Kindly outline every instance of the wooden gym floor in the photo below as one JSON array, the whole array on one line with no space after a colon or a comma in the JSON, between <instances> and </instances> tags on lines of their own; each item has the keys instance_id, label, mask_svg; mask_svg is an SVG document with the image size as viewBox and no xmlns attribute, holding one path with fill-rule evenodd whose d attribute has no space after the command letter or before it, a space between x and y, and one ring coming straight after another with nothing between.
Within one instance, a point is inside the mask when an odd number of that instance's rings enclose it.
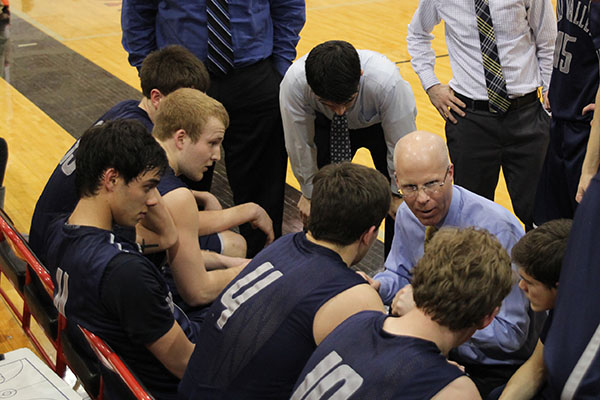
<instances>
[{"instance_id":1,"label":"wooden gym floor","mask_svg":"<svg viewBox=\"0 0 600 400\"><path fill-rule=\"evenodd\" d=\"M118 101L141 97L137 71L127 63L127 55L121 45L120 12L121 2L108 0L55 0L51 2L36 0L11 0L10 51L11 62L7 69L7 79L0 78L0 136L8 140L9 160L5 179L6 193L5 209L21 232L27 232L36 201L52 171L66 151L91 123ZM409 22L419 0L306 0L306 21L297 50L298 55L304 55L314 46L326 40L339 39L350 41L357 49L370 49L384 54L398 65L402 75L412 86L418 107L417 128L444 135L444 122L431 104L410 64L405 39ZM19 347L30 346L3 302L0 308L0 353ZM436 27L433 47L437 55L436 72L441 82L447 82L452 77L443 34L443 25ZM297 230L298 226L294 201L298 195L298 185L288 167L288 190L286 194L286 231ZM496 193L496 201L513 211L502 177ZM368 151L362 149L355 158L356 162L372 166ZM382 266L381 250L368 261L376 269ZM227 186L216 177L212 187ZM1 284L8 290L10 285L4 279ZM222 199L226 206L230 200Z\"/></svg>"}]
</instances>

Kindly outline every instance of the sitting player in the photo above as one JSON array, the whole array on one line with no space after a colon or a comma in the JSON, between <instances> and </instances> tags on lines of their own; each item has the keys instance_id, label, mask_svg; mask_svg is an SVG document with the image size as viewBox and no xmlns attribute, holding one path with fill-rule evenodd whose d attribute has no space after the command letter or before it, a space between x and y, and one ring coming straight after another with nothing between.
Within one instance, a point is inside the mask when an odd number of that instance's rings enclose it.
<instances>
[{"instance_id":1,"label":"sitting player","mask_svg":"<svg viewBox=\"0 0 600 400\"><path fill-rule=\"evenodd\" d=\"M136 119L143 123L150 132L153 128L157 108L163 98L174 90L184 87L190 87L203 91L207 90L209 85L209 75L201 61L182 46L172 45L153 52L144 60L140 73L140 81L144 98L140 100L126 100L115 105L94 124L99 124L109 120L122 119ZM74 155L79 143L78 140L66 154L55 169L37 203L31 223L29 243L36 254L41 260L46 261L43 251L46 229L54 217L59 214L72 212L77 201L74 179L76 166L74 160ZM241 235L227 230L236 225L231 225L219 230L211 226L215 219L214 215L207 215L199 213L199 234L202 248L233 257L245 257L246 243ZM216 198L208 192L193 191L200 206L206 210L220 210L221 206ZM156 243L155 239L146 232L138 229L140 240L144 239L149 251L165 249L173 243ZM242 216L238 219L244 222L251 221L262 209L256 205L251 204L243 209L232 208ZM211 254L204 254L218 266L223 266L227 264L226 260ZM267 236L272 228L267 228Z\"/></svg>"},{"instance_id":2,"label":"sitting player","mask_svg":"<svg viewBox=\"0 0 600 400\"><path fill-rule=\"evenodd\" d=\"M203 217L198 215L206 213L214 214L211 226L218 229L242 223L249 214L253 217L249 221L266 232L270 230L272 239L272 223L267 213L261 208L252 203L245 204L219 211L199 211L193 194L179 176L185 176L193 180L200 180L209 167L220 158L220 146L229 122L228 114L222 104L196 89L183 88L173 92L161 100L155 119L155 125L152 133L168 155L169 167L158 186L166 207L173 219L178 233L177 243L168 250L169 266L175 281L171 288L184 302L176 302L182 306L202 306L211 303L240 270L239 266L244 260L236 258L221 257L220 265L230 269L214 269L211 260L204 259L198 241L199 226Z\"/></svg>"},{"instance_id":3,"label":"sitting player","mask_svg":"<svg viewBox=\"0 0 600 400\"><path fill-rule=\"evenodd\" d=\"M518 266L521 279L519 285L530 301L531 308L535 311L550 311L536 347L532 355L516 372L510 379L502 393L499 399L522 400L534 398L543 386L545 381L546 369L543 358L544 341L551 325L553 312L559 284L559 277L572 223L568 218L550 221L529 232L513 247L512 256L514 263ZM489 398L495 398L495 394L491 394Z\"/></svg>"},{"instance_id":4,"label":"sitting player","mask_svg":"<svg viewBox=\"0 0 600 400\"><path fill-rule=\"evenodd\" d=\"M462 229L446 227L439 230L427 245L425 253L413 270L412 288L416 307L401 317L392 317L368 311L354 315L332 332L314 353L303 370L292 397L293 400L310 399L481 399L476 386L458 367L447 361L448 352L470 338L476 330L489 325L498 311L504 297L510 292L513 282L509 256L498 241L486 231L469 228Z\"/></svg>"},{"instance_id":5,"label":"sitting player","mask_svg":"<svg viewBox=\"0 0 600 400\"><path fill-rule=\"evenodd\" d=\"M358 275L348 268L361 260L376 239L379 225L389 209L390 202L389 183L381 173L363 166L349 163L327 165L316 174L307 233L301 232L284 236L258 254L210 307L196 348L179 389L180 399L214 398L225 399L289 399L294 384L304 365L318 344L340 323L354 313L365 310L377 310L383 313L383 305L377 293Z\"/></svg>"},{"instance_id":6,"label":"sitting player","mask_svg":"<svg viewBox=\"0 0 600 400\"><path fill-rule=\"evenodd\" d=\"M119 354L153 395L159 399L174 399L178 381L183 373L194 347L192 341L199 327L172 304L170 292L160 272L140 251L138 245L125 239L112 229L114 224L130 228L147 217L160 198L156 186L168 163L164 152L139 121L117 120L90 128L81 138L76 156L77 165L76 188L80 197L72 214L56 220L49 226L46 244L47 263L56 271L54 302L57 308L69 320L69 328L74 329L79 325L101 337ZM107 386L107 399L113 388Z\"/></svg>"}]
</instances>

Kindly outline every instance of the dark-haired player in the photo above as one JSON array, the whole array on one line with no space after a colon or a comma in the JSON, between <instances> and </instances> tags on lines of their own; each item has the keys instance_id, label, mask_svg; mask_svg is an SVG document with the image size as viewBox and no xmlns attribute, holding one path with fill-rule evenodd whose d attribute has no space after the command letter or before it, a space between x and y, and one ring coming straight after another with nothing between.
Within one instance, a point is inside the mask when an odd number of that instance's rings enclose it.
<instances>
[{"instance_id":1,"label":"dark-haired player","mask_svg":"<svg viewBox=\"0 0 600 400\"><path fill-rule=\"evenodd\" d=\"M450 350L465 342L477 330L489 325L498 311L504 297L511 291L512 275L509 256L498 241L486 231L479 231L472 228L443 228L428 242L426 252L413 270L413 288L416 307L402 317L396 318L369 311L363 312L351 317L332 332L316 350L305 367L296 386L291 400L360 399L481 399L476 386L457 366L449 363L447 357Z\"/></svg>"},{"instance_id":2,"label":"dark-haired player","mask_svg":"<svg viewBox=\"0 0 600 400\"><path fill-rule=\"evenodd\" d=\"M75 184L79 199L72 213L54 221L48 229L45 253L48 265L53 267L55 282L54 305L68 319L70 329L82 326L105 340L124 360L157 399L174 399L179 379L183 373L194 347L191 341L198 327L173 304L167 285L158 269L142 254L138 245L112 230L114 224L131 228L141 221L149 219L160 198L156 187L168 162L165 153L140 122L129 120L116 120L91 128L81 137L76 155L77 171ZM106 386L107 393L112 393L113 387Z\"/></svg>"},{"instance_id":3,"label":"dark-haired player","mask_svg":"<svg viewBox=\"0 0 600 400\"><path fill-rule=\"evenodd\" d=\"M530 358L516 371L507 384L500 398L508 400L533 399L538 393L546 380L546 369L543 358L544 343L552 322L555 303L559 286L559 278L573 220L565 219L550 221L529 232L516 243L512 250L512 260L518 267L521 278L519 285L529 300L533 311L550 311L536 347ZM490 398L494 398L491 394Z\"/></svg>"},{"instance_id":4,"label":"dark-haired player","mask_svg":"<svg viewBox=\"0 0 600 400\"><path fill-rule=\"evenodd\" d=\"M358 275L348 268L361 260L376 239L378 226L389 209L390 198L388 182L383 175L372 169L349 163L326 166L315 175L312 206L307 233L290 234L280 238L256 256L240 274L224 290L209 309L197 346L179 389L180 399L212 398L229 399L289 399L294 384L304 365L318 344L340 323L354 313L364 310L383 310L383 305L376 292Z\"/></svg>"},{"instance_id":5,"label":"dark-haired player","mask_svg":"<svg viewBox=\"0 0 600 400\"><path fill-rule=\"evenodd\" d=\"M94 125L102 123L106 121L120 119L133 119L141 122L150 133L152 129L154 116L160 100L169 93L181 87L193 87L205 91L209 85L209 76L202 62L186 49L180 46L170 46L148 56L140 73L140 80L144 98L140 100L128 100L121 102L114 106L96 121ZM36 204L31 224L29 242L32 249L41 260L45 262L44 243L47 237L46 230L53 219L59 214L72 212L78 200L77 192L75 186L75 173L76 169L75 154L80 142L76 141L63 157L49 179ZM165 248L168 243L159 243L158 248Z\"/></svg>"}]
</instances>

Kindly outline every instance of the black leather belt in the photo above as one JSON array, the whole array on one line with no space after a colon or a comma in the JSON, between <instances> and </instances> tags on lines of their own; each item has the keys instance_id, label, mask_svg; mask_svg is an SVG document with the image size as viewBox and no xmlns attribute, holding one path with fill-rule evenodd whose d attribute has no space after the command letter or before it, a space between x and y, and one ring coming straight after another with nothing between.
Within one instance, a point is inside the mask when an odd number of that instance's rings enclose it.
<instances>
[{"instance_id":1,"label":"black leather belt","mask_svg":"<svg viewBox=\"0 0 600 400\"><path fill-rule=\"evenodd\" d=\"M467 109L478 111L482 111L491 112L489 106L489 101L481 100L474 100L455 92L455 96L465 103ZM537 90L530 93L516 98L510 99L511 104L508 110L513 110L518 109L535 101L539 101L538 93Z\"/></svg>"}]
</instances>

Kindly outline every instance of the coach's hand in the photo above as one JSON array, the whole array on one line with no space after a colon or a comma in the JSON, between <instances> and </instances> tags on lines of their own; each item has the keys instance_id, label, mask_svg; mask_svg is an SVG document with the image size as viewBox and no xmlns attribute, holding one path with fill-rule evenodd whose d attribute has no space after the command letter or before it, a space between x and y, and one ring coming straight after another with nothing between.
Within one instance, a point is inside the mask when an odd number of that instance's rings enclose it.
<instances>
[{"instance_id":1,"label":"coach's hand","mask_svg":"<svg viewBox=\"0 0 600 400\"><path fill-rule=\"evenodd\" d=\"M433 104L445 121L449 121L456 125L457 121L450 111L454 112L462 117L466 115L462 108L467 107L464 103L454 95L454 91L447 85L438 84L428 88L427 93L432 104Z\"/></svg>"},{"instance_id":2,"label":"coach's hand","mask_svg":"<svg viewBox=\"0 0 600 400\"><path fill-rule=\"evenodd\" d=\"M372 287L377 291L379 291L380 286L380 282L377 280L372 279L371 277L364 272L362 271L356 271L357 275L358 274L366 280L368 284Z\"/></svg>"},{"instance_id":3,"label":"coach's hand","mask_svg":"<svg viewBox=\"0 0 600 400\"><path fill-rule=\"evenodd\" d=\"M408 284L398 291L393 300L392 305L392 314L396 316L403 316L411 310L416 306L413 297L413 292L412 285Z\"/></svg>"}]
</instances>

